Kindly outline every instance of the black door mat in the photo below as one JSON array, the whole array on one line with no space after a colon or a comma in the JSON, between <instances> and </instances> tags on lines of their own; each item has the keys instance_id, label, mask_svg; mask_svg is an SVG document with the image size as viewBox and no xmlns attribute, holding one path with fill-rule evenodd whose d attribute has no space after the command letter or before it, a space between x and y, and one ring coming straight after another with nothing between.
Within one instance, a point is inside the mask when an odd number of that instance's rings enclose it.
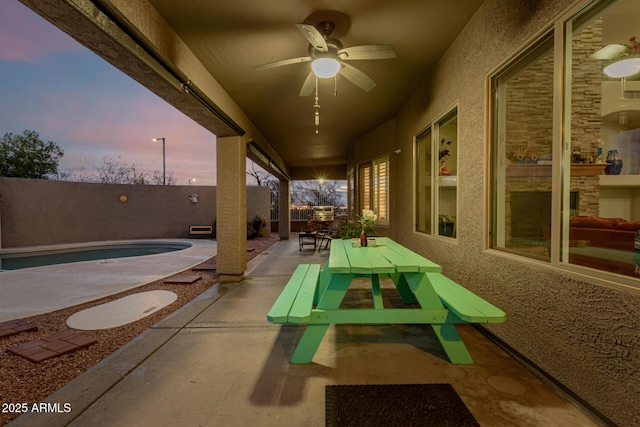
<instances>
[{"instance_id":1,"label":"black door mat","mask_svg":"<svg viewBox=\"0 0 640 427\"><path fill-rule=\"evenodd\" d=\"M404 427L421 426L438 427L442 426L453 427L480 427L478 423L450 384L400 384L396 385L330 385L325 387L326 397L326 427L361 426L400 426Z\"/></svg>"}]
</instances>

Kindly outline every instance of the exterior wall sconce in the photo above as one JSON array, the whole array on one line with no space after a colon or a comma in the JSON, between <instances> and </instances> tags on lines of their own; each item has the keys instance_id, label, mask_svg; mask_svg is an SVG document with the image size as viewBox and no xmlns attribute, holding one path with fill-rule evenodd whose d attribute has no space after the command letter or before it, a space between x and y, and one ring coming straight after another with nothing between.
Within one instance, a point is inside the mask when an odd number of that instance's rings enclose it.
<instances>
[{"instance_id":1,"label":"exterior wall sconce","mask_svg":"<svg viewBox=\"0 0 640 427\"><path fill-rule=\"evenodd\" d=\"M190 201L194 204L198 203L198 194L196 194L195 193L187 196Z\"/></svg>"}]
</instances>

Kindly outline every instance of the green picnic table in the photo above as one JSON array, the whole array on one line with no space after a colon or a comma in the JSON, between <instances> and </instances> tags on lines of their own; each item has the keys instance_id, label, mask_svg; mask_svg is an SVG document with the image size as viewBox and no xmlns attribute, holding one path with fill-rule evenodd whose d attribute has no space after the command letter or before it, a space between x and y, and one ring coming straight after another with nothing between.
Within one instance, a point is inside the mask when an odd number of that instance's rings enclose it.
<instances>
[{"instance_id":1,"label":"green picnic table","mask_svg":"<svg viewBox=\"0 0 640 427\"><path fill-rule=\"evenodd\" d=\"M503 323L507 318L503 311L443 275L440 266L406 248L389 238L376 238L376 246L354 247L351 240L334 240L326 267L321 270L319 264L302 264L298 266L287 284L267 315L269 322L280 324L307 324L306 328L289 362L295 364L302 364L311 362L330 324L430 324L451 362L455 364L473 364L471 356L455 328L455 324L466 323ZM370 277L374 308L340 308L341 304L352 281L357 277ZM391 277L404 303L414 304L417 308L384 308L380 284L380 276Z\"/></svg>"}]
</instances>

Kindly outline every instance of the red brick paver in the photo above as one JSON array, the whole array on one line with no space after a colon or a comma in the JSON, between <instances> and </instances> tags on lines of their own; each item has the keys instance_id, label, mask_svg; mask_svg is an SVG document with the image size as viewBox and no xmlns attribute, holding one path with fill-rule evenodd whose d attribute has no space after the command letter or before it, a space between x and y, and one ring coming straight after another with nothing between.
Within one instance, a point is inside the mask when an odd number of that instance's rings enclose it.
<instances>
[{"instance_id":1,"label":"red brick paver","mask_svg":"<svg viewBox=\"0 0 640 427\"><path fill-rule=\"evenodd\" d=\"M27 359L36 363L49 358L55 357L75 351L93 344L98 341L94 338L87 336L79 332L65 331L48 336L41 339L17 345L6 350L8 352Z\"/></svg>"},{"instance_id":2,"label":"red brick paver","mask_svg":"<svg viewBox=\"0 0 640 427\"><path fill-rule=\"evenodd\" d=\"M164 283L171 284L192 284L201 279L203 275L189 275L187 276L182 276L171 278L164 280Z\"/></svg>"},{"instance_id":3,"label":"red brick paver","mask_svg":"<svg viewBox=\"0 0 640 427\"><path fill-rule=\"evenodd\" d=\"M217 257L214 257L196 266L191 269L193 271L204 271L209 270L209 271L218 269L217 268Z\"/></svg>"},{"instance_id":4,"label":"red brick paver","mask_svg":"<svg viewBox=\"0 0 640 427\"><path fill-rule=\"evenodd\" d=\"M215 271L217 268L217 264L214 259L214 261L212 262L206 262L192 268L193 271Z\"/></svg>"},{"instance_id":5,"label":"red brick paver","mask_svg":"<svg viewBox=\"0 0 640 427\"><path fill-rule=\"evenodd\" d=\"M22 319L16 319L7 321L0 323L0 338L6 337L17 334L21 332L29 332L38 330L37 326L26 321Z\"/></svg>"}]
</instances>

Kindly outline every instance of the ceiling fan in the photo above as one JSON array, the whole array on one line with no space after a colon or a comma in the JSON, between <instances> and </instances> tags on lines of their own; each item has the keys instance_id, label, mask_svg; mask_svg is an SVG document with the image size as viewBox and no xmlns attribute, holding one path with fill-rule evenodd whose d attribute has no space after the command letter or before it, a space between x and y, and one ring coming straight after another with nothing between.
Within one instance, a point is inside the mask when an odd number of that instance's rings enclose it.
<instances>
[{"instance_id":1,"label":"ceiling fan","mask_svg":"<svg viewBox=\"0 0 640 427\"><path fill-rule=\"evenodd\" d=\"M614 60L616 61L605 67L603 71L608 77L619 78L627 77L640 72L640 42L637 42L635 36L630 38L628 45L616 44L611 44L604 47L591 55L591 58L605 60Z\"/></svg>"},{"instance_id":2,"label":"ceiling fan","mask_svg":"<svg viewBox=\"0 0 640 427\"><path fill-rule=\"evenodd\" d=\"M344 48L340 40L330 37L336 25L330 21L322 21L315 26L307 24L295 24L299 30L309 43L309 56L281 60L257 66L255 70L259 71L297 63L312 62L312 70L308 75L303 84L299 94L301 96L311 95L315 89L316 77L325 78L333 77L338 73L344 77L356 86L366 91L373 89L376 85L374 81L363 72L344 61L389 59L397 57L394 48L389 45L363 45Z\"/></svg>"}]
</instances>

